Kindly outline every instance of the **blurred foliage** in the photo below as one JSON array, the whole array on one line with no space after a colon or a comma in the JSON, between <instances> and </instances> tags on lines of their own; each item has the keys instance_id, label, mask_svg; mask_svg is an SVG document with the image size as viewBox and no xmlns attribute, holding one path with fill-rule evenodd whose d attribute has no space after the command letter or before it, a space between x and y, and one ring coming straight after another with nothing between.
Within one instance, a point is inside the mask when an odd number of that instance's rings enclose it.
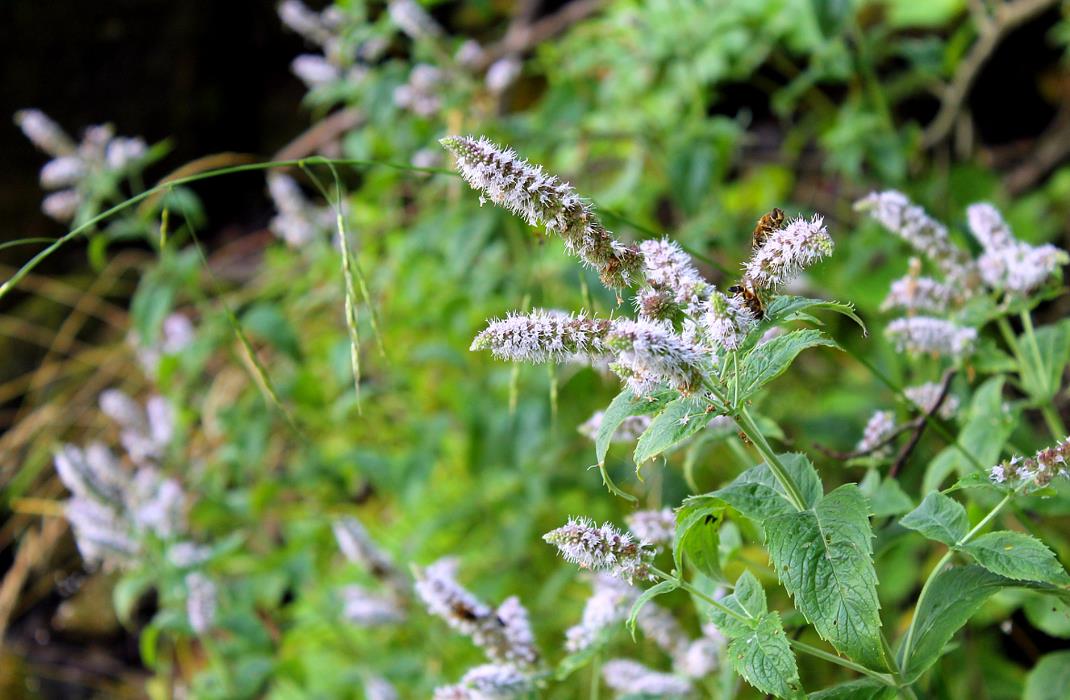
<instances>
[{"instance_id":1,"label":"blurred foliage","mask_svg":"<svg viewBox=\"0 0 1070 700\"><path fill-rule=\"evenodd\" d=\"M927 146L922 137L940 102L932 95L956 75L979 32L964 0L615 0L532 45L508 45L512 22L538 23L583 1L517 20L507 2L433 3L427 7L448 31L405 34L381 3L339 0L338 66L338 77L310 89L305 105L315 121L352 109L356 125L315 149L355 163L332 170L312 159L287 169L310 200L344 191L339 203L368 299L354 289L356 326L346 328L346 288L336 230L318 224L317 236L296 248L262 235L254 248L206 251L198 240L212 225L190 189L179 189L88 230L93 275L50 280L28 276L5 319L4 334L47 351L33 372L4 377L0 392L12 415L3 438L3 501L9 517L0 534L24 597L0 608L11 635L41 610L114 605L121 635L136 638L142 671L130 678L90 668L76 681L106 696L141 687L152 698L361 698L369 678L383 675L407 697L426 697L482 660L478 649L413 603L403 625L367 628L343 620L342 587L376 584L374 575L341 557L330 527L342 516L355 516L403 568L457 555L461 581L486 602L521 596L551 667L563 658L562 635L580 616L589 587L539 537L574 514L621 523L634 506L603 488L591 442L575 429L618 394L617 380L588 366L512 367L467 349L486 319L537 306L614 314L619 300L565 255L559 242L480 202L446 167L437 139L450 133L484 133L574 183L616 233L633 241L667 234L695 253L707 278L726 287L748 253L754 219L773 207L825 214L837 246L834 258L809 271L802 292L852 302L872 331L864 336L847 318L821 318L844 351L812 350L752 402L767 435L787 451L809 452L827 487L859 481L875 510L876 560L884 629L896 637L910 625L912 603L937 559L932 547L893 522L926 494L973 470L948 444L954 434L992 462L1051 444L1040 407L1066 415L1065 371L1040 388L991 323L951 389L968 409L924 434L897 482L881 479L886 462L836 459L812 448L850 449L876 407L912 415L892 389L941 378L945 363L901 354L882 336L881 301L907 266L903 243L851 211L851 202L872 189L899 188L925 206L966 247L965 205L991 199L1027 243L1066 240L1070 209L1070 168L1062 167L1012 196L981 146L959 158L946 142ZM111 603L55 585L82 565L59 524L62 490L49 464L59 442L117 441L116 429L95 408L99 393L113 386L140 397L161 393L176 411L176 435L160 467L189 494L188 537L211 551L195 568L218 585L218 611L211 631L196 635L187 616L187 567L168 559L169 541L152 541L138 562L113 579L92 571L85 580L109 583ZM1055 597L1014 589L993 596L917 687L923 697L1042 698L1064 685L1068 611ZM626 449L612 448L605 468L644 507L678 506L687 495L715 490L760 460L731 432L720 439L696 439L637 471ZM771 611L792 608L752 524L740 519L722 531L720 559L727 582L749 569L766 589ZM1064 481L1056 490L1021 502L1010 516L1070 562L1070 490ZM456 53L468 34L522 62L514 83L489 88L485 62L467 66ZM435 108L416 113L394 100L419 64L436 66ZM576 698L597 683L599 658L539 690L539 698ZM801 683L813 691L856 678L846 669L800 656ZM648 638L633 642L618 624L607 649L664 668L666 658ZM705 681L701 697L761 697L727 669ZM165 351L166 321L176 311L191 320L196 332L180 349ZM677 591L664 599L693 635L705 619ZM970 489L966 509L974 524L999 499L985 489ZM785 613L787 632L815 646L823 644L798 613ZM79 639L71 611L42 623L58 638ZM1038 323L1066 315L1065 295L1035 308ZM76 224L142 186L93 199ZM354 393L350 332L359 339L360 395ZM1065 19L1047 35L1064 52L1068 35ZM141 237L152 255L128 244Z\"/></svg>"}]
</instances>

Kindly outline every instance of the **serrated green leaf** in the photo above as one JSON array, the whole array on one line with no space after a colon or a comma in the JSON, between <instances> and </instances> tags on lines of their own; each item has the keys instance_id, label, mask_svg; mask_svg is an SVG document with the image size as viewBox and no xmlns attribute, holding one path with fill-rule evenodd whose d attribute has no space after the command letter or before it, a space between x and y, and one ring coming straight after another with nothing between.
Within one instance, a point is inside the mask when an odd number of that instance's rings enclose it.
<instances>
[{"instance_id":1,"label":"serrated green leaf","mask_svg":"<svg viewBox=\"0 0 1070 700\"><path fill-rule=\"evenodd\" d=\"M684 557L701 573L714 580L723 580L723 574L720 567L719 530L724 508L707 501L701 502L685 503L676 513L676 520L673 547L673 557L677 572L682 575Z\"/></svg>"},{"instance_id":2,"label":"serrated green leaf","mask_svg":"<svg viewBox=\"0 0 1070 700\"><path fill-rule=\"evenodd\" d=\"M897 690L876 680L865 678L837 685L808 695L808 700L890 700L897 696Z\"/></svg>"},{"instance_id":3,"label":"serrated green leaf","mask_svg":"<svg viewBox=\"0 0 1070 700\"><path fill-rule=\"evenodd\" d=\"M657 414L651 423L639 438L633 454L633 458L637 468L645 462L670 449L705 428L712 416L706 412L707 402L698 396L680 398L670 402Z\"/></svg>"},{"instance_id":4,"label":"serrated green leaf","mask_svg":"<svg viewBox=\"0 0 1070 700\"><path fill-rule=\"evenodd\" d=\"M597 461L603 466L613 436L621 424L629 417L635 415L648 415L657 411L669 401L674 394L667 392L660 393L653 397L636 397L630 390L626 389L617 395L606 409L595 440Z\"/></svg>"},{"instance_id":5,"label":"serrated green leaf","mask_svg":"<svg viewBox=\"0 0 1070 700\"><path fill-rule=\"evenodd\" d=\"M760 522L769 517L780 514L795 512L795 508L787 498L778 480L766 464L762 463L744 472L726 486L707 495L726 503L750 519ZM799 488L806 506L810 507L822 497L822 485L816 471L806 456L799 453L784 453L779 455L780 460Z\"/></svg>"},{"instance_id":6,"label":"serrated green leaf","mask_svg":"<svg viewBox=\"0 0 1070 700\"><path fill-rule=\"evenodd\" d=\"M894 478L888 478L881 480L879 473L875 470L870 470L859 485L860 489L869 501L872 515L876 517L884 517L906 513L914 508L912 500L902 489Z\"/></svg>"},{"instance_id":7,"label":"serrated green leaf","mask_svg":"<svg viewBox=\"0 0 1070 700\"><path fill-rule=\"evenodd\" d=\"M665 580L643 591L633 604L627 620L627 626L634 641L635 635L635 628L638 615L645 604L654 598L678 589L679 585L676 580Z\"/></svg>"},{"instance_id":8,"label":"serrated green leaf","mask_svg":"<svg viewBox=\"0 0 1070 700\"><path fill-rule=\"evenodd\" d=\"M803 696L797 665L779 616L775 611L762 614L746 634L732 638L727 647L728 655L733 667L745 681L762 692L769 693L781 698L798 698Z\"/></svg>"},{"instance_id":9,"label":"serrated green leaf","mask_svg":"<svg viewBox=\"0 0 1070 700\"><path fill-rule=\"evenodd\" d=\"M836 342L819 331L811 329L793 331L754 348L741 360L739 368L739 402L743 401L786 371L800 352L810 347L823 346L836 348L840 347Z\"/></svg>"},{"instance_id":10,"label":"serrated green leaf","mask_svg":"<svg viewBox=\"0 0 1070 700\"><path fill-rule=\"evenodd\" d=\"M998 531L985 534L960 547L960 550L966 552L982 566L994 573L1013 579L1045 582L1057 585L1070 584L1070 577L1057 559L1054 553L1039 540L1025 533L1009 531Z\"/></svg>"},{"instance_id":11,"label":"serrated green leaf","mask_svg":"<svg viewBox=\"0 0 1070 700\"><path fill-rule=\"evenodd\" d=\"M779 515L766 521L765 528L770 555L780 579L793 598L797 609L812 623L819 634L841 652L873 668L881 668L883 661L880 633L879 603L876 591L877 579L872 560L872 532L867 501L855 484L846 484L831 492L809 510Z\"/></svg>"},{"instance_id":12,"label":"serrated green leaf","mask_svg":"<svg viewBox=\"0 0 1070 700\"><path fill-rule=\"evenodd\" d=\"M980 386L975 393L969 408L967 421L958 437L957 443L975 459L970 461L956 446L948 446L928 465L922 486L922 492L939 490L940 486L951 472L955 472L961 476L977 470L979 464L982 469L997 463L1004 446L1017 424L1019 410L1015 408L1008 409L1002 395L1004 381L1003 377L994 377Z\"/></svg>"},{"instance_id":13,"label":"serrated green leaf","mask_svg":"<svg viewBox=\"0 0 1070 700\"><path fill-rule=\"evenodd\" d=\"M914 530L933 540L952 546L961 540L969 531L969 521L964 507L953 499L938 492L928 494L920 505L901 519L900 524L904 527Z\"/></svg>"},{"instance_id":14,"label":"serrated green leaf","mask_svg":"<svg viewBox=\"0 0 1070 700\"><path fill-rule=\"evenodd\" d=\"M941 656L947 643L990 596L1009 585L1013 585L1013 581L990 572L978 565L969 565L947 569L936 574L931 581L925 597L915 613L913 644L910 656L903 665L905 682L913 682Z\"/></svg>"},{"instance_id":15,"label":"serrated green leaf","mask_svg":"<svg viewBox=\"0 0 1070 700\"><path fill-rule=\"evenodd\" d=\"M745 635L763 614L767 613L767 603L765 593L759 581L746 569L736 582L733 592L719 601L724 607L747 619L742 620L716 607L709 607L710 618L722 632L729 636Z\"/></svg>"},{"instance_id":16,"label":"serrated green leaf","mask_svg":"<svg viewBox=\"0 0 1070 700\"><path fill-rule=\"evenodd\" d=\"M780 324L798 319L802 313L817 310L833 311L849 318L857 323L865 334L866 326L860 317L855 312L853 304L827 300L821 300L795 296L781 295L773 299L767 306L765 316L765 323Z\"/></svg>"}]
</instances>

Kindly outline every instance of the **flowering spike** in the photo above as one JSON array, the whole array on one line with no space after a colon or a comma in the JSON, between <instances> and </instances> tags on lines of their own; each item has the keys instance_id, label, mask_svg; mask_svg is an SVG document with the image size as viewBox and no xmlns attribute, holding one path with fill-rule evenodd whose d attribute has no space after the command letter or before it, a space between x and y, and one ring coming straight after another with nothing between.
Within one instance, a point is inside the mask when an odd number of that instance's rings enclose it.
<instances>
[{"instance_id":1,"label":"flowering spike","mask_svg":"<svg viewBox=\"0 0 1070 700\"><path fill-rule=\"evenodd\" d=\"M703 319L710 338L713 342L729 351L738 349L742 344L751 330L755 328L758 322L741 297L736 295L729 297L714 289L707 303L707 310Z\"/></svg>"},{"instance_id":2,"label":"flowering spike","mask_svg":"<svg viewBox=\"0 0 1070 700\"><path fill-rule=\"evenodd\" d=\"M197 635L203 635L211 629L215 621L217 606L217 590L215 584L201 573L194 572L186 575L185 582L187 593L187 616L191 627Z\"/></svg>"},{"instance_id":3,"label":"flowering spike","mask_svg":"<svg viewBox=\"0 0 1070 700\"><path fill-rule=\"evenodd\" d=\"M405 617L396 600L391 597L373 594L364 587L356 585L350 585L342 589L343 607L343 615L348 621L358 625L370 627L401 622Z\"/></svg>"},{"instance_id":4,"label":"flowering spike","mask_svg":"<svg viewBox=\"0 0 1070 700\"><path fill-rule=\"evenodd\" d=\"M579 354L597 356L605 353L604 339L610 327L610 322L606 320L569 315L561 312L536 310L529 314L511 314L504 319L491 321L486 329L476 336L470 349L474 351L489 349L499 359L532 363L561 362Z\"/></svg>"},{"instance_id":5,"label":"flowering spike","mask_svg":"<svg viewBox=\"0 0 1070 700\"><path fill-rule=\"evenodd\" d=\"M856 446L857 452L872 452L896 430L895 414L890 411L876 411L871 416L864 429L862 438ZM887 451L882 449L882 453Z\"/></svg>"},{"instance_id":6,"label":"flowering spike","mask_svg":"<svg viewBox=\"0 0 1070 700\"><path fill-rule=\"evenodd\" d=\"M902 318L892 321L885 330L885 334L896 346L900 351L904 350L915 353L931 353L956 357L960 357L970 352L977 338L977 331L972 328L960 326L952 322L931 317L919 316L908 318Z\"/></svg>"},{"instance_id":7,"label":"flowering spike","mask_svg":"<svg viewBox=\"0 0 1070 700\"><path fill-rule=\"evenodd\" d=\"M641 415L626 417L617 428L610 439L611 443L633 442L649 427L652 420L651 416ZM598 411L577 429L581 434L595 441L604 418L604 411Z\"/></svg>"},{"instance_id":8,"label":"flowering spike","mask_svg":"<svg viewBox=\"0 0 1070 700\"><path fill-rule=\"evenodd\" d=\"M57 158L74 154L76 150L76 146L70 138L57 123L41 111L36 109L25 109L15 113L14 120L24 134L38 149Z\"/></svg>"},{"instance_id":9,"label":"flowering spike","mask_svg":"<svg viewBox=\"0 0 1070 700\"><path fill-rule=\"evenodd\" d=\"M612 369L625 380L636 395L646 394L662 386L668 385L682 392L690 392L701 383L701 366L707 354L699 347L673 332L672 327L668 323L625 319L613 321L605 343L618 354Z\"/></svg>"},{"instance_id":10,"label":"flowering spike","mask_svg":"<svg viewBox=\"0 0 1070 700\"><path fill-rule=\"evenodd\" d=\"M618 579L606 574L599 574L594 577L592 594L586 601L580 622L567 630L565 646L568 652L573 653L581 651L596 643L603 635L608 628L625 620L632 604L639 593L637 589Z\"/></svg>"},{"instance_id":11,"label":"flowering spike","mask_svg":"<svg viewBox=\"0 0 1070 700\"><path fill-rule=\"evenodd\" d=\"M556 546L565 559L585 569L607 572L628 582L651 578L649 563L653 556L653 550L645 544L637 542L628 534L622 532L607 522L598 528L589 518L572 518L563 526L544 535L545 541Z\"/></svg>"},{"instance_id":12,"label":"flowering spike","mask_svg":"<svg viewBox=\"0 0 1070 700\"><path fill-rule=\"evenodd\" d=\"M676 310L680 309L697 316L701 302L711 287L694 266L691 257L676 243L666 238L658 240L646 240L640 244L646 281L646 286L636 298L636 306L640 316L652 320L671 318Z\"/></svg>"},{"instance_id":13,"label":"flowering spike","mask_svg":"<svg viewBox=\"0 0 1070 700\"><path fill-rule=\"evenodd\" d=\"M660 697L672 697L688 695L691 691L691 683L685 679L674 675L654 671L635 661L624 659L613 659L605 663L602 670L606 685L621 694Z\"/></svg>"},{"instance_id":14,"label":"flowering spike","mask_svg":"<svg viewBox=\"0 0 1070 700\"><path fill-rule=\"evenodd\" d=\"M809 220L801 218L794 219L785 226L770 233L745 267L745 276L758 288L777 288L791 281L804 269L832 253L833 243L821 216L815 215Z\"/></svg>"},{"instance_id":15,"label":"flowering spike","mask_svg":"<svg viewBox=\"0 0 1070 700\"><path fill-rule=\"evenodd\" d=\"M1046 486L1057 476L1069 479L1068 462L1070 458L1070 437L1039 451L1029 458L1016 457L993 467L989 474L991 481L1019 488L1024 482L1032 482L1027 486L1030 490Z\"/></svg>"},{"instance_id":16,"label":"flowering spike","mask_svg":"<svg viewBox=\"0 0 1070 700\"><path fill-rule=\"evenodd\" d=\"M659 510L641 510L630 514L625 519L631 532L642 542L658 547L672 544L675 531L675 514L671 508L663 508Z\"/></svg>"},{"instance_id":17,"label":"flowering spike","mask_svg":"<svg viewBox=\"0 0 1070 700\"><path fill-rule=\"evenodd\" d=\"M529 163L509 149L503 149L486 139L457 136L441 139L442 145L455 155L460 173L470 185L495 203L521 216L532 226L541 225L562 237L567 249L599 273L604 285L615 288L628 287L639 281L643 259L637 248L620 243L606 230L589 205L582 200L571 186L544 172L541 167Z\"/></svg>"},{"instance_id":18,"label":"flowering spike","mask_svg":"<svg viewBox=\"0 0 1070 700\"><path fill-rule=\"evenodd\" d=\"M943 388L939 383L930 382L923 384L906 388L903 391L906 397L921 411L928 413L939 399ZM946 420L952 418L959 409L959 398L949 394L944 398L937 415Z\"/></svg>"},{"instance_id":19,"label":"flowering spike","mask_svg":"<svg viewBox=\"0 0 1070 700\"><path fill-rule=\"evenodd\" d=\"M1024 296L1043 284L1062 266L1070 262L1070 255L1050 244L1033 246L1017 240L996 208L986 203L978 203L970 206L966 212L971 231L985 249L977 262L982 280L990 288Z\"/></svg>"}]
</instances>

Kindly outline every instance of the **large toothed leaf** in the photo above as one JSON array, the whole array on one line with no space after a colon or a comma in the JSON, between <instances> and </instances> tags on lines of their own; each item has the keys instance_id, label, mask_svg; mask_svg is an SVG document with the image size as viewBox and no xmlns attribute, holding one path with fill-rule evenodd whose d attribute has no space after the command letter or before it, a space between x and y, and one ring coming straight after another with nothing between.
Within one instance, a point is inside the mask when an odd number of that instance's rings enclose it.
<instances>
[{"instance_id":1,"label":"large toothed leaf","mask_svg":"<svg viewBox=\"0 0 1070 700\"><path fill-rule=\"evenodd\" d=\"M738 636L747 634L761 616L767 612L767 603L765 593L759 581L746 569L737 581L731 594L723 597L720 601L721 605L737 614L732 615L716 607L709 607L710 618L722 632L728 636Z\"/></svg>"},{"instance_id":2,"label":"large toothed leaf","mask_svg":"<svg viewBox=\"0 0 1070 700\"><path fill-rule=\"evenodd\" d=\"M603 465L613 436L621 424L629 417L635 415L648 415L657 411L667 403L673 394L666 392L661 393L653 397L636 397L630 390L626 389L615 397L606 410L596 436L596 453L598 464Z\"/></svg>"},{"instance_id":3,"label":"large toothed leaf","mask_svg":"<svg viewBox=\"0 0 1070 700\"><path fill-rule=\"evenodd\" d=\"M676 399L664 406L638 440L633 456L637 468L645 462L668 450L702 430L715 414L707 413L708 402L695 396Z\"/></svg>"},{"instance_id":4,"label":"large toothed leaf","mask_svg":"<svg viewBox=\"0 0 1070 700\"><path fill-rule=\"evenodd\" d=\"M962 505L953 499L938 492L929 493L918 507L903 517L900 523L904 527L918 531L928 538L953 546L967 534L969 524L966 512Z\"/></svg>"},{"instance_id":5,"label":"large toothed leaf","mask_svg":"<svg viewBox=\"0 0 1070 700\"><path fill-rule=\"evenodd\" d=\"M766 464L763 463L744 472L726 486L707 495L726 503L747 517L759 522L778 514L795 512L795 508L788 500L778 480ZM805 506L810 507L822 497L821 481L811 463L805 455L797 453L784 453L779 455L780 460L799 488L803 497Z\"/></svg>"},{"instance_id":6,"label":"large toothed leaf","mask_svg":"<svg viewBox=\"0 0 1070 700\"><path fill-rule=\"evenodd\" d=\"M843 653L873 668L882 668L879 607L876 589L877 579L872 560L872 530L870 525L868 503L856 485L847 484L831 492L808 510L775 516L766 521L765 528L770 555L782 582L795 601L796 608L810 621L821 636Z\"/></svg>"},{"instance_id":7,"label":"large toothed leaf","mask_svg":"<svg viewBox=\"0 0 1070 700\"><path fill-rule=\"evenodd\" d=\"M988 571L976 564L947 569L936 574L930 583L924 599L915 613L914 633L911 654L904 665L904 674L906 682L913 682L938 659L943 652L945 645L990 596L1009 585L1013 585L1013 581Z\"/></svg>"},{"instance_id":8,"label":"large toothed leaf","mask_svg":"<svg viewBox=\"0 0 1070 700\"><path fill-rule=\"evenodd\" d=\"M709 500L689 501L676 511L676 518L673 547L673 554L675 566L678 572L683 572L683 561L685 557L697 571L714 580L724 580L720 565L719 532L724 508Z\"/></svg>"},{"instance_id":9,"label":"large toothed leaf","mask_svg":"<svg viewBox=\"0 0 1070 700\"><path fill-rule=\"evenodd\" d=\"M740 361L738 382L739 386L738 398L741 402L786 371L800 352L810 347L821 346L840 348L837 343L816 329L797 330L775 338L766 343L755 348ZM734 380L729 376L731 396L735 395Z\"/></svg>"},{"instance_id":10,"label":"large toothed leaf","mask_svg":"<svg viewBox=\"0 0 1070 700\"><path fill-rule=\"evenodd\" d=\"M795 659L784 631L780 617L776 612L768 612L761 615L747 633L730 639L727 649L728 655L733 667L745 681L762 692L769 693L781 698L799 698L804 697Z\"/></svg>"},{"instance_id":11,"label":"large toothed leaf","mask_svg":"<svg viewBox=\"0 0 1070 700\"><path fill-rule=\"evenodd\" d=\"M1059 585L1070 584L1070 577L1057 559L1054 553L1039 540L1027 534L1010 531L998 531L983 535L959 548L970 555L982 566L992 572L1012 579L1044 582Z\"/></svg>"}]
</instances>

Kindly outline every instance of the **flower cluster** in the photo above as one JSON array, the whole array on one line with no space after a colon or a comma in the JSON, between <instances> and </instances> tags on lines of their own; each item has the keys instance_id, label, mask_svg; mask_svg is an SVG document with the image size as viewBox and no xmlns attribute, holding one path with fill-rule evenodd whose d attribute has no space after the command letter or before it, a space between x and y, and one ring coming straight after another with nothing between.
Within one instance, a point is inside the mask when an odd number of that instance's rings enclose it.
<instances>
[{"instance_id":1,"label":"flower cluster","mask_svg":"<svg viewBox=\"0 0 1070 700\"><path fill-rule=\"evenodd\" d=\"M605 341L612 322L605 320L571 315L555 311L537 310L529 314L511 314L504 319L491 321L486 329L476 336L471 345L472 351L488 349L499 359L532 363L560 362L578 355L598 356L607 353Z\"/></svg>"},{"instance_id":2,"label":"flower cluster","mask_svg":"<svg viewBox=\"0 0 1070 700\"><path fill-rule=\"evenodd\" d=\"M56 190L43 200L42 209L46 215L62 223L70 222L84 203L96 197L95 190L111 190L119 179L144 164L148 149L144 139L115 136L114 129L110 124L91 126L85 130L82 141L76 144L57 124L41 111L34 109L16 111L15 121L29 140L39 149L53 157L40 171L40 184L45 190Z\"/></svg>"},{"instance_id":3,"label":"flower cluster","mask_svg":"<svg viewBox=\"0 0 1070 700\"><path fill-rule=\"evenodd\" d=\"M856 451L869 453L877 451L881 445L896 429L895 415L890 411L881 411L874 412L864 429L862 438L856 446Z\"/></svg>"},{"instance_id":4,"label":"flower cluster","mask_svg":"<svg viewBox=\"0 0 1070 700\"><path fill-rule=\"evenodd\" d=\"M887 229L901 238L926 257L941 270L948 282L966 296L975 290L977 281L976 265L967 252L953 243L945 226L930 217L921 207L916 205L903 193L893 190L881 192L874 192L855 203L856 210L867 214Z\"/></svg>"},{"instance_id":5,"label":"flower cluster","mask_svg":"<svg viewBox=\"0 0 1070 700\"><path fill-rule=\"evenodd\" d=\"M614 321L606 337L605 344L615 352L615 360L610 366L627 384L635 395L644 395L666 385L684 393L689 393L701 383L703 362L709 356L701 347L674 332L671 325L666 322L651 322L640 320L620 319Z\"/></svg>"},{"instance_id":6,"label":"flower cluster","mask_svg":"<svg viewBox=\"0 0 1070 700\"><path fill-rule=\"evenodd\" d=\"M565 559L585 569L597 572L605 572L629 582L651 578L650 563L654 553L653 549L644 543L636 541L631 535L622 532L608 522L598 527L588 518L571 518L565 525L544 535L543 539L556 547Z\"/></svg>"},{"instance_id":7,"label":"flower cluster","mask_svg":"<svg viewBox=\"0 0 1070 700\"><path fill-rule=\"evenodd\" d=\"M173 416L161 397L151 397L146 410L120 391L110 390L101 396L102 409L120 426L121 439L136 469L132 475L127 473L111 450L101 443L92 443L83 449L69 444L61 446L55 456L55 467L60 478L72 495L65 505L65 514L71 525L80 553L89 565L103 565L106 569L121 568L133 562L142 551L147 537L175 540L185 531L186 496L178 482L162 476L156 466L173 435Z\"/></svg>"},{"instance_id":8,"label":"flower cluster","mask_svg":"<svg viewBox=\"0 0 1070 700\"><path fill-rule=\"evenodd\" d=\"M898 350L914 353L929 353L954 357L963 357L971 352L977 339L976 329L959 325L953 322L933 317L923 316L894 319L886 328L885 335L894 343Z\"/></svg>"},{"instance_id":9,"label":"flower cluster","mask_svg":"<svg viewBox=\"0 0 1070 700\"><path fill-rule=\"evenodd\" d=\"M311 90L334 84L340 81L355 84L363 80L367 72L366 66L358 61L373 61L379 58L388 47L384 40L370 40L356 47L346 39L350 29L357 24L356 18L352 17L335 5L330 5L320 13L311 9L299 0L286 0L278 6L279 18L285 26L321 50L319 54L308 53L297 56L291 63L291 70Z\"/></svg>"},{"instance_id":10,"label":"flower cluster","mask_svg":"<svg viewBox=\"0 0 1070 700\"><path fill-rule=\"evenodd\" d=\"M821 216L815 214L811 219L797 218L769 234L745 266L745 278L760 289L776 289L790 282L803 270L832 253L833 243Z\"/></svg>"},{"instance_id":11,"label":"flower cluster","mask_svg":"<svg viewBox=\"0 0 1070 700\"><path fill-rule=\"evenodd\" d=\"M203 635L211 629L215 621L218 602L216 585L204 575L198 572L191 572L185 578L185 585L187 592L187 616L190 626L196 634Z\"/></svg>"},{"instance_id":12,"label":"flower cluster","mask_svg":"<svg viewBox=\"0 0 1070 700\"><path fill-rule=\"evenodd\" d=\"M267 177L268 191L278 213L270 222L269 227L274 234L285 241L290 247L299 248L333 230L336 223L336 212L329 207L316 205L306 198L299 185L292 177L279 172L272 172Z\"/></svg>"},{"instance_id":13,"label":"flower cluster","mask_svg":"<svg viewBox=\"0 0 1070 700\"><path fill-rule=\"evenodd\" d=\"M408 593L411 584L408 578L397 567L389 556L374 542L361 522L354 517L345 517L335 521L332 526L335 539L344 556L351 562L363 567L367 572L390 587L396 596L402 596Z\"/></svg>"},{"instance_id":14,"label":"flower cluster","mask_svg":"<svg viewBox=\"0 0 1070 700\"><path fill-rule=\"evenodd\" d=\"M709 294L712 288L695 267L689 255L676 243L668 239L642 241L639 247L643 260L645 284L638 292L635 301L636 311L643 320L673 319L681 310L696 318L701 312L702 303Z\"/></svg>"},{"instance_id":15,"label":"flower cluster","mask_svg":"<svg viewBox=\"0 0 1070 700\"><path fill-rule=\"evenodd\" d=\"M757 325L758 321L739 296L734 295L729 297L714 289L708 300L707 310L703 320L711 341L728 350L736 350L741 346L748 335Z\"/></svg>"},{"instance_id":16,"label":"flower cluster","mask_svg":"<svg viewBox=\"0 0 1070 700\"><path fill-rule=\"evenodd\" d=\"M655 671L638 662L626 659L613 659L605 663L602 669L604 679L607 686L621 694L647 697L674 698L688 695L691 690L691 684L687 679L674 675Z\"/></svg>"},{"instance_id":17,"label":"flower cluster","mask_svg":"<svg viewBox=\"0 0 1070 700\"><path fill-rule=\"evenodd\" d=\"M396 87L393 94L394 103L399 107L410 111L419 116L428 117L437 113L441 109L442 101L439 93L446 83L444 72L437 67L427 64L417 64L411 69L407 82Z\"/></svg>"},{"instance_id":18,"label":"flower cluster","mask_svg":"<svg viewBox=\"0 0 1070 700\"><path fill-rule=\"evenodd\" d=\"M455 157L461 174L471 186L495 203L521 216L532 226L540 225L562 237L568 250L579 257L583 262L598 271L602 280L607 286L616 288L629 287L639 281L642 273L643 259L637 247L618 242L602 224L588 204L583 201L571 186L544 172L541 167L527 162L511 150L501 148L484 138L448 137L440 141Z\"/></svg>"},{"instance_id":19,"label":"flower cluster","mask_svg":"<svg viewBox=\"0 0 1070 700\"><path fill-rule=\"evenodd\" d=\"M1070 439L1065 439L1053 446L1040 450L1031 457L1025 458L1018 456L991 468L989 475L992 482L1017 487L1045 487L1056 477L1070 478L1070 470L1068 470L1068 459L1070 459Z\"/></svg>"},{"instance_id":20,"label":"flower cluster","mask_svg":"<svg viewBox=\"0 0 1070 700\"><path fill-rule=\"evenodd\" d=\"M908 387L903 390L906 397L921 411L925 413L930 412L940 399L942 387L939 383L930 382L915 386ZM944 398L937 411L938 416L946 420L951 419L957 412L959 408L959 401L957 397L949 394Z\"/></svg>"},{"instance_id":21,"label":"flower cluster","mask_svg":"<svg viewBox=\"0 0 1070 700\"><path fill-rule=\"evenodd\" d=\"M941 314L948 312L955 297L955 291L951 286L932 278L921 275L921 261L917 258L911 258L908 274L892 283L887 296L880 306L881 310L901 309L911 315L919 312Z\"/></svg>"},{"instance_id":22,"label":"flower cluster","mask_svg":"<svg viewBox=\"0 0 1070 700\"><path fill-rule=\"evenodd\" d=\"M442 559L417 572L416 593L431 613L444 619L451 628L471 638L476 645L482 648L493 663L493 667L509 673L510 677L523 679L526 687L530 687L532 673L540 658L531 628L527 611L516 597L507 598L496 610L481 601L456 581L457 562L452 559ZM483 697L477 693L488 692L466 675L459 685L443 688L441 697ZM465 695L461 692L469 690L472 694Z\"/></svg>"},{"instance_id":23,"label":"flower cluster","mask_svg":"<svg viewBox=\"0 0 1070 700\"><path fill-rule=\"evenodd\" d=\"M992 205L985 203L976 203L967 208L967 218L970 229L974 236L983 245L983 252L978 260L978 268L985 285L992 289L1022 296L1027 295L1045 283L1063 266L1070 262L1070 255L1050 244L1033 246L1017 240L1000 214Z\"/></svg>"},{"instance_id":24,"label":"flower cluster","mask_svg":"<svg viewBox=\"0 0 1070 700\"><path fill-rule=\"evenodd\" d=\"M195 329L193 323L185 313L176 312L168 315L164 320L161 328L162 336L158 342L147 343L143 342L138 333L132 331L128 336L127 342L134 349L138 362L147 375L155 375L161 361L166 357L174 357L195 341Z\"/></svg>"},{"instance_id":25,"label":"flower cluster","mask_svg":"<svg viewBox=\"0 0 1070 700\"><path fill-rule=\"evenodd\" d=\"M471 669L464 675L459 684L437 688L434 693L433 700L508 700L522 696L534 689L534 683L531 677L512 666L499 664L485 664Z\"/></svg>"},{"instance_id":26,"label":"flower cluster","mask_svg":"<svg viewBox=\"0 0 1070 700\"><path fill-rule=\"evenodd\" d=\"M630 514L625 519L630 531L642 542L659 548L672 544L675 531L675 515L671 508L663 508L658 510L641 510Z\"/></svg>"},{"instance_id":27,"label":"flower cluster","mask_svg":"<svg viewBox=\"0 0 1070 700\"><path fill-rule=\"evenodd\" d=\"M405 615L398 602L393 596L376 594L359 585L350 585L342 588L343 610L343 615L347 621L357 625L368 627L401 623L405 619Z\"/></svg>"}]
</instances>

